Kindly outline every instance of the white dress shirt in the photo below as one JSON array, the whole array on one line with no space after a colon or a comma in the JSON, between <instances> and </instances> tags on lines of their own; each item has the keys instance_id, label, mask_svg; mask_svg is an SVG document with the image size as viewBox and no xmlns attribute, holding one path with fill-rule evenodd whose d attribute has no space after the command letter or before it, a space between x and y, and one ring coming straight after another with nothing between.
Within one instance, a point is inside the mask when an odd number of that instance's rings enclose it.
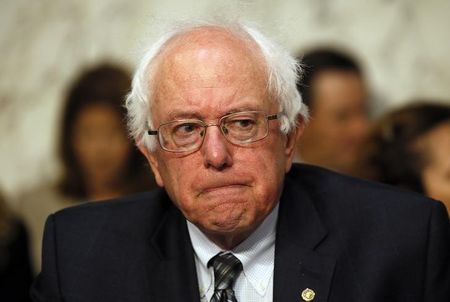
<instances>
[{"instance_id":1,"label":"white dress shirt","mask_svg":"<svg viewBox=\"0 0 450 302\"><path fill-rule=\"evenodd\" d=\"M273 279L276 225L278 214L278 204L258 228L244 241L236 247L230 251L240 260L243 266L243 270L236 280L234 287L235 295L238 302L272 302L273 296ZM187 221L187 225L194 251L195 259L201 302L209 302L214 292L214 276L213 267L208 268L207 264L210 259L223 250L211 241L193 224Z\"/></svg>"}]
</instances>

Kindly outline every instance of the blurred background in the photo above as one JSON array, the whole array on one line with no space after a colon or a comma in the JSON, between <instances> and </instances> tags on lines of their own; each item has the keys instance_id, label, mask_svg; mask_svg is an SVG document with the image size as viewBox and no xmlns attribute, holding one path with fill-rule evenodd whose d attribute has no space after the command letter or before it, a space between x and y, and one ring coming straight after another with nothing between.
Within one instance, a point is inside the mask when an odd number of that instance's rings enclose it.
<instances>
[{"instance_id":1,"label":"blurred background","mask_svg":"<svg viewBox=\"0 0 450 302\"><path fill-rule=\"evenodd\" d=\"M60 125L60 116L68 86L86 66L105 61L113 62L132 69L140 54L140 49L157 35L163 23L172 19L219 15L250 20L260 24L262 30L283 44L295 54L320 45L330 45L350 51L362 64L372 101L372 112L376 115L416 98L450 99L450 13L450 1L444 0L295 0L273 1L266 0L226 1L221 1L195 0L148 0L144 1L106 0L89 1L79 0L58 1L54 0L2 0L0 14L0 49L2 56L0 63L0 186L9 203L14 203L13 197L44 182L50 182L60 177L61 164L57 157L56 142Z\"/></svg>"},{"instance_id":2,"label":"blurred background","mask_svg":"<svg viewBox=\"0 0 450 302\"><path fill-rule=\"evenodd\" d=\"M283 45L305 64L305 75L298 87L311 110L311 120L297 149L297 161L316 164L350 175L368 178L422 193L445 202L450 212L450 0L258 0L226 1L198 0L95 0L0 0L0 170L0 301L28 301L27 290L33 276L39 271L42 233L46 217L51 213L86 200L101 200L154 188L155 183L143 159L126 135L122 102L129 88L131 73L145 46L153 41L171 20L218 17L257 23L262 31Z\"/></svg>"}]
</instances>

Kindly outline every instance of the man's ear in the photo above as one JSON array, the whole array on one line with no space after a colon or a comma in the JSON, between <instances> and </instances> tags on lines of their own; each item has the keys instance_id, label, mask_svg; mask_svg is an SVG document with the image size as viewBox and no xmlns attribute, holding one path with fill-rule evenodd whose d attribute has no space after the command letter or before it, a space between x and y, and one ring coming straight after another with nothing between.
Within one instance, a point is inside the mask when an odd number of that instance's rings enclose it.
<instances>
[{"instance_id":1,"label":"man's ear","mask_svg":"<svg viewBox=\"0 0 450 302\"><path fill-rule=\"evenodd\" d=\"M297 122L296 129L295 140L295 144L299 142L304 132L306 124L305 120L303 117L299 117Z\"/></svg>"},{"instance_id":2,"label":"man's ear","mask_svg":"<svg viewBox=\"0 0 450 302\"><path fill-rule=\"evenodd\" d=\"M161 187L165 186L164 185L160 172L159 167L159 163L156 155L155 152L153 152L149 151L147 147L142 144L144 143L139 143L137 146L140 151L147 159L149 163L155 177L156 183Z\"/></svg>"},{"instance_id":3,"label":"man's ear","mask_svg":"<svg viewBox=\"0 0 450 302\"><path fill-rule=\"evenodd\" d=\"M303 118L299 118L296 127L289 132L286 137L286 145L285 150L286 160L287 158L285 170L287 173L290 169L294 157L296 146L296 144L300 139L304 131L305 125Z\"/></svg>"}]
</instances>

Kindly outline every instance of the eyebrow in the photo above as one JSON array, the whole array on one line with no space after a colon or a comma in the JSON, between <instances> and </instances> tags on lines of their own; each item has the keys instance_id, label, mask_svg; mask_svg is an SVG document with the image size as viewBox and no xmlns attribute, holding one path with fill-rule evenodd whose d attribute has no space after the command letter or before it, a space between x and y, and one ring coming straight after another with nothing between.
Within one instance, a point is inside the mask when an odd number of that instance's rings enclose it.
<instances>
[{"instance_id":1,"label":"eyebrow","mask_svg":"<svg viewBox=\"0 0 450 302\"><path fill-rule=\"evenodd\" d=\"M197 112L195 111L178 110L176 109L171 111L170 111L167 116L167 120L163 121L165 122L182 119L194 119L203 120L206 118ZM214 118L219 118L226 115L238 112L247 111L265 111L261 108L257 108L256 106L244 105L242 106L237 106L228 110L219 116Z\"/></svg>"},{"instance_id":2,"label":"eyebrow","mask_svg":"<svg viewBox=\"0 0 450 302\"><path fill-rule=\"evenodd\" d=\"M238 112L249 111L265 111L260 108L256 108L253 106L240 106L242 107L235 108L227 111L224 115L230 114Z\"/></svg>"},{"instance_id":3,"label":"eyebrow","mask_svg":"<svg viewBox=\"0 0 450 302\"><path fill-rule=\"evenodd\" d=\"M199 112L191 111L177 110L173 110L168 113L167 118L165 121L166 122L175 120L186 119L197 119L201 120L203 118L197 113Z\"/></svg>"}]
</instances>

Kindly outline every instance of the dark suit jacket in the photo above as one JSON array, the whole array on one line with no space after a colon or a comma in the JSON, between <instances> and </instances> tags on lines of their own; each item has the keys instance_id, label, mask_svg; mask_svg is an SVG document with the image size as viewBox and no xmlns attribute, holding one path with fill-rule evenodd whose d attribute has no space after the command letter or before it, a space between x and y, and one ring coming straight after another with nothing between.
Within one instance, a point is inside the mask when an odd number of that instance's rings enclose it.
<instances>
[{"instance_id":1,"label":"dark suit jacket","mask_svg":"<svg viewBox=\"0 0 450 302\"><path fill-rule=\"evenodd\" d=\"M319 168L297 164L286 177L284 190L280 202L276 242L273 300L278 302L301 301L301 291L306 288L314 290L316 295L313 301L372 302L450 302L450 237L448 216L442 204L413 193L401 192L390 187L342 176ZM173 206L163 189L152 192L108 202L84 205L64 210L49 217L46 225L43 252L43 269L31 290L34 301L96 302L128 301L132 302L149 301L200 301L193 251L183 215Z\"/></svg>"}]
</instances>

